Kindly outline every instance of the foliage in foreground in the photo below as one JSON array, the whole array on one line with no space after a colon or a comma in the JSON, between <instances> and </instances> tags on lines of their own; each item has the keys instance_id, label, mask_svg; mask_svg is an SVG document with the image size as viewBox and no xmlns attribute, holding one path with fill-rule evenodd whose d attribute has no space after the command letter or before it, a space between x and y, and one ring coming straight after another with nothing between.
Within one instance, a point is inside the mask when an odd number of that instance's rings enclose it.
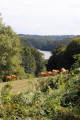
<instances>
[{"instance_id":1,"label":"foliage in foreground","mask_svg":"<svg viewBox=\"0 0 80 120\"><path fill-rule=\"evenodd\" d=\"M9 84L3 87L2 91L1 92L1 96L2 96L1 100L1 104L0 109L1 107L0 113L0 117L4 119L5 120L26 120L80 120L80 73L77 74L79 75L74 74L74 76L70 75L65 75L67 76L61 75L51 77L43 78L43 77L38 79L33 89L28 91L24 94L24 93L17 94L19 95L11 94L9 92L11 88L11 87Z\"/></svg>"}]
</instances>

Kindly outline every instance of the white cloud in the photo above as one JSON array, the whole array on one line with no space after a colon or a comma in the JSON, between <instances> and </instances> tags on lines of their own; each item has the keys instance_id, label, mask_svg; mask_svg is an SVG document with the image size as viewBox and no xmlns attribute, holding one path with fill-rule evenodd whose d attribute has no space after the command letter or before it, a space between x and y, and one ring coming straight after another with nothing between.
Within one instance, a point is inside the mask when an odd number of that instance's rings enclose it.
<instances>
[{"instance_id":1,"label":"white cloud","mask_svg":"<svg viewBox=\"0 0 80 120\"><path fill-rule=\"evenodd\" d=\"M16 32L21 33L21 32L24 33L24 32L30 34L28 33L35 34L79 34L80 30L80 6L80 0L12 0L4 0L0 1L0 12L2 12L4 21L7 24L11 25Z\"/></svg>"}]
</instances>

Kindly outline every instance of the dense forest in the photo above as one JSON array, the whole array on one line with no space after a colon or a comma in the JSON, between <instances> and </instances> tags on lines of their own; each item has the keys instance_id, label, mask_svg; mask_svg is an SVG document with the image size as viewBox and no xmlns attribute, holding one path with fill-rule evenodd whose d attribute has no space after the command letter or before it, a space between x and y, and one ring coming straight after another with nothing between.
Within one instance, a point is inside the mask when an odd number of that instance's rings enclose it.
<instances>
[{"instance_id":1,"label":"dense forest","mask_svg":"<svg viewBox=\"0 0 80 120\"><path fill-rule=\"evenodd\" d=\"M55 46L58 46L60 44L65 44L69 43L72 39L72 38L76 36L72 35L65 35L57 36L59 35L51 36L43 36L33 35L29 35L19 34L20 38L22 44L25 45L28 43L28 44L32 44L35 48L46 51L51 51L57 47Z\"/></svg>"}]
</instances>

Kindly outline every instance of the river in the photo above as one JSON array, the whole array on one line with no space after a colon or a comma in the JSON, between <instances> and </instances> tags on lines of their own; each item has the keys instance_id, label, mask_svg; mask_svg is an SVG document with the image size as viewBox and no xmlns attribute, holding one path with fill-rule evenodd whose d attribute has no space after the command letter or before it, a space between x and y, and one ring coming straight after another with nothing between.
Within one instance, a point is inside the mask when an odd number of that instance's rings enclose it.
<instances>
[{"instance_id":1,"label":"river","mask_svg":"<svg viewBox=\"0 0 80 120\"><path fill-rule=\"evenodd\" d=\"M40 51L40 52L44 54L43 58L44 56L44 59L49 59L51 55L51 52L49 51L45 51L37 49Z\"/></svg>"}]
</instances>

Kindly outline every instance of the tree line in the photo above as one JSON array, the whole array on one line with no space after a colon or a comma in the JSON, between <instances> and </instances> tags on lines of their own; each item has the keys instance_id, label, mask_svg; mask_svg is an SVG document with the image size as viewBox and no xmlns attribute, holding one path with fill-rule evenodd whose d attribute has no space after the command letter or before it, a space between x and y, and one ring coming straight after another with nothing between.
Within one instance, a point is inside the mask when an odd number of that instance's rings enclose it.
<instances>
[{"instance_id":1,"label":"tree line","mask_svg":"<svg viewBox=\"0 0 80 120\"><path fill-rule=\"evenodd\" d=\"M72 39L72 38L76 36L72 35L68 35L56 36L58 35L52 36L43 36L33 35L29 35L19 34L21 42L23 45L26 45L27 43L31 45L31 44L36 48L41 50L50 51L51 51L57 47L55 46L58 46L60 44L65 44L69 43Z\"/></svg>"}]
</instances>

